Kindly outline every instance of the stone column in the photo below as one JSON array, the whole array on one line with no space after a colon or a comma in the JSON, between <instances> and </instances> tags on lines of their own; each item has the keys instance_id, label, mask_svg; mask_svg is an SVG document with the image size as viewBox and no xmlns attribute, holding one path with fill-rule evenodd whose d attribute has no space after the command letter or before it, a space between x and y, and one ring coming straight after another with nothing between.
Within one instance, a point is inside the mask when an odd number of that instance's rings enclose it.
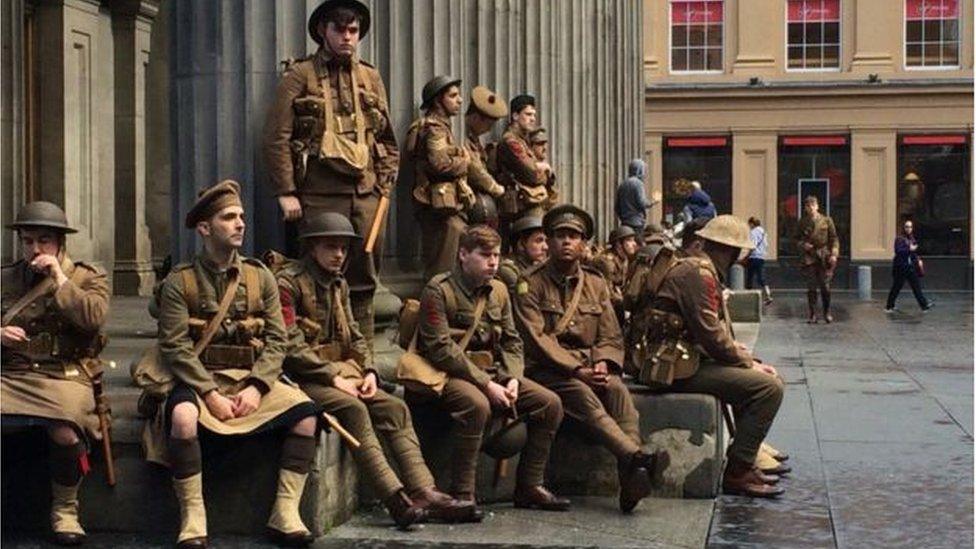
<instances>
[{"instance_id":1,"label":"stone column","mask_svg":"<svg viewBox=\"0 0 976 549\"><path fill-rule=\"evenodd\" d=\"M24 8L23 0L12 0L0 3L0 79L4 83L0 92L0 218L11 221L24 200L23 193L26 176L25 157L25 131ZM0 255L4 264L12 262L17 252L14 232L4 226L0 243Z\"/></svg>"},{"instance_id":2,"label":"stone column","mask_svg":"<svg viewBox=\"0 0 976 549\"><path fill-rule=\"evenodd\" d=\"M775 133L735 132L732 138L733 148L732 204L733 214L747 220L751 216L758 216L765 226L769 245L766 259L776 259L776 243L778 226L777 211L777 192L778 188L777 169L777 137Z\"/></svg>"},{"instance_id":3,"label":"stone column","mask_svg":"<svg viewBox=\"0 0 976 549\"><path fill-rule=\"evenodd\" d=\"M897 229L896 209L897 193L896 153L897 135L893 129L854 129L851 135L851 205L873 204L870 208L851 208L851 260L882 260L891 258L891 240Z\"/></svg>"},{"instance_id":4,"label":"stone column","mask_svg":"<svg viewBox=\"0 0 976 549\"><path fill-rule=\"evenodd\" d=\"M151 295L155 277L151 260L151 245L145 218L146 194L146 69L149 58L152 23L158 11L158 3L153 0L116 0L112 5L112 27L114 43L115 111L115 246L114 293L122 295Z\"/></svg>"}]
</instances>

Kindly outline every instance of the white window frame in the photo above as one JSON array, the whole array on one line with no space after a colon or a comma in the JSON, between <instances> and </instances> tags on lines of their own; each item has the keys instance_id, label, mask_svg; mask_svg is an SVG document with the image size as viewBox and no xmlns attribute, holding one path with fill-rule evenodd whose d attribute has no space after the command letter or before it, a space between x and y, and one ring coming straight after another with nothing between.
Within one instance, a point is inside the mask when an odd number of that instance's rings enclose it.
<instances>
[{"instance_id":1,"label":"white window frame","mask_svg":"<svg viewBox=\"0 0 976 549\"><path fill-rule=\"evenodd\" d=\"M789 38L789 0L783 3L785 7L784 18L784 68L786 72L795 73L810 73L841 72L842 59L844 59L843 20L843 16L839 17L838 24L838 65L835 67L805 68L791 68L789 65L789 49L790 45ZM842 14L844 0L839 0L839 13ZM804 37L804 47L806 45Z\"/></svg>"},{"instance_id":2,"label":"white window frame","mask_svg":"<svg viewBox=\"0 0 976 549\"><path fill-rule=\"evenodd\" d=\"M668 48L667 52L669 73L677 75L694 75L721 74L725 73L725 66L726 60L725 51L727 32L727 10L728 4L726 0L717 0L722 2L722 43L720 47L721 55L721 68L716 70L674 70L672 63L673 34L672 13L675 0L668 0L668 14L667 18L668 34ZM699 0L702 1L717 1L715 0ZM706 66L707 64L707 50L706 52Z\"/></svg>"},{"instance_id":3,"label":"white window frame","mask_svg":"<svg viewBox=\"0 0 976 549\"><path fill-rule=\"evenodd\" d=\"M903 15L902 22L903 68L906 71L936 71L959 70L961 66L962 51L964 32L964 19L962 15L964 4L963 0L959 0L959 13L957 16L958 31L957 52L957 64L953 65L909 65L907 57L907 6L908 0L902 0ZM924 31L924 19L923 21L923 33Z\"/></svg>"}]
</instances>

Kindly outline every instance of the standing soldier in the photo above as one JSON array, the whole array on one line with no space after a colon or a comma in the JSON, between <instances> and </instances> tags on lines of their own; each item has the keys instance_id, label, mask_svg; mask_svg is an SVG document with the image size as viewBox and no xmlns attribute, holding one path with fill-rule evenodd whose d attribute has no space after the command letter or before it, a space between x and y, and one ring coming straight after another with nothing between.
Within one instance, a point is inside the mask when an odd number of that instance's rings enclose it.
<instances>
[{"instance_id":1,"label":"standing soldier","mask_svg":"<svg viewBox=\"0 0 976 549\"><path fill-rule=\"evenodd\" d=\"M424 462L408 409L402 400L377 387L378 375L373 368L368 345L351 313L348 286L342 274L349 247L358 237L348 219L337 213L321 213L305 220L300 237L305 242L305 256L300 260L286 265L277 275L285 324L289 331L289 351L284 363L285 372L327 412L335 414L362 445L352 452L365 477L371 480L398 526L404 528L428 515L435 519L451 521L471 520L475 505L461 503L436 489L433 477ZM377 436L377 431L385 438L406 483L407 491L387 461Z\"/></svg>"},{"instance_id":2,"label":"standing soldier","mask_svg":"<svg viewBox=\"0 0 976 549\"><path fill-rule=\"evenodd\" d=\"M424 85L421 105L424 115L412 123L407 133L405 159L412 164L415 176L413 195L422 229L422 247L425 258L424 281L428 280L436 274L450 270L456 258L458 241L466 226L465 210L474 203L474 195L466 181L470 160L468 149L462 144L457 144L450 125L450 119L461 111L460 80L447 76L436 76Z\"/></svg>"},{"instance_id":3,"label":"standing soldier","mask_svg":"<svg viewBox=\"0 0 976 549\"><path fill-rule=\"evenodd\" d=\"M736 431L727 453L729 460L722 479L725 493L759 497L774 497L783 493L782 489L771 486L779 477L765 477L755 465L758 451L773 421L782 401L784 386L774 367L757 361L745 347L734 340L723 292L722 273L726 273L742 252L753 248L746 223L730 214L711 219L695 236L702 245L691 247L681 259L661 253L655 262L643 299L637 303L649 316L643 340L643 358L638 360L640 380L662 391L711 394L732 406ZM708 356L700 357L701 350Z\"/></svg>"},{"instance_id":4,"label":"standing soldier","mask_svg":"<svg viewBox=\"0 0 976 549\"><path fill-rule=\"evenodd\" d=\"M653 481L667 465L666 454L647 455L642 451L637 409L620 376L624 359L621 332L611 304L609 288L599 272L580 263L581 251L593 233L593 220L588 213L572 205L561 205L548 212L544 219L545 230L550 239L550 257L547 262L529 268L523 275L517 298L521 334L526 342L527 376L558 394L568 415L590 429L600 442L617 457L620 482L619 502L622 512L629 513L651 490Z\"/></svg>"},{"instance_id":5,"label":"standing soldier","mask_svg":"<svg viewBox=\"0 0 976 549\"><path fill-rule=\"evenodd\" d=\"M807 282L808 323L815 324L817 320L816 309L818 289L821 296L824 322L830 323L834 320L830 312L830 301L831 297L830 284L836 268L839 254L839 241L833 220L829 216L819 213L818 197L810 195L804 199L804 214L799 224L797 240L799 245L803 272Z\"/></svg>"},{"instance_id":6,"label":"standing soldier","mask_svg":"<svg viewBox=\"0 0 976 549\"><path fill-rule=\"evenodd\" d=\"M357 45L370 29L370 14L366 6L356 0L326 0L313 11L308 22L309 35L320 46L315 54L290 65L281 80L267 118L264 149L270 180L286 221L295 221L306 215L327 211L341 213L351 220L358 235L365 236L373 225L381 200L390 197L398 170L399 154L389 114L386 91L378 70L357 56ZM367 255L361 243L351 250L347 272L353 312L371 346L373 337L373 296L377 286L383 234L380 230L372 255Z\"/></svg>"},{"instance_id":7,"label":"standing soldier","mask_svg":"<svg viewBox=\"0 0 976 549\"><path fill-rule=\"evenodd\" d=\"M486 224L493 227L498 225L497 199L501 198L505 190L492 176L488 168L489 159L487 150L481 140L481 136L487 133L498 120L508 115L508 107L502 98L484 86L477 86L472 89L470 102L465 116L466 138L465 145L469 152L470 160L467 176L468 183L476 194L476 203L467 217L471 224Z\"/></svg>"},{"instance_id":8,"label":"standing soldier","mask_svg":"<svg viewBox=\"0 0 976 549\"><path fill-rule=\"evenodd\" d=\"M549 162L548 136L545 128L539 127L529 133L529 143L532 149L534 156L540 161L547 163ZM546 171L546 184L547 196L543 209L547 211L557 205L559 199L556 187L556 176L551 166Z\"/></svg>"},{"instance_id":9,"label":"standing soldier","mask_svg":"<svg viewBox=\"0 0 976 549\"><path fill-rule=\"evenodd\" d=\"M630 226L622 225L612 231L609 238L609 248L605 250L594 259L592 264L603 275L607 282L611 293L611 300L620 325L624 326L623 292L630 266L636 254L638 248L636 232Z\"/></svg>"},{"instance_id":10,"label":"standing soldier","mask_svg":"<svg viewBox=\"0 0 976 549\"><path fill-rule=\"evenodd\" d=\"M501 197L500 216L500 226L503 239L503 248L507 250L511 245L509 231L509 225L516 220L527 215L542 217L545 212L548 195L547 185L552 169L548 162L538 159L533 153L528 140L530 132L535 129L537 123L535 99L532 95L518 95L510 101L510 112L511 122L496 147L496 180L505 187L505 194Z\"/></svg>"},{"instance_id":11,"label":"standing soldier","mask_svg":"<svg viewBox=\"0 0 976 549\"><path fill-rule=\"evenodd\" d=\"M485 427L494 412L519 417L527 423L527 440L518 465L514 503L516 507L561 511L568 509L571 502L554 495L543 486L543 477L551 446L563 415L562 405L556 395L523 376L522 342L514 322L512 304L504 284L495 279L500 251L500 235L488 226L476 225L467 229L460 241L457 265L453 271L435 276L426 286L421 297L417 351L435 368L446 373L446 382L436 398L457 423L452 466L452 491L454 496L465 501L475 501L475 477L479 451ZM459 343L452 337L452 332L464 332ZM433 391L430 395L418 394L418 398L433 397Z\"/></svg>"},{"instance_id":12,"label":"standing soldier","mask_svg":"<svg viewBox=\"0 0 976 549\"><path fill-rule=\"evenodd\" d=\"M64 212L55 204L39 201L26 204L9 227L17 231L24 258L2 269L2 372L0 376L0 411L5 425L43 426L48 433L52 491L51 524L56 543L63 545L80 545L87 537L78 520L78 493L82 478L88 467L87 437L102 438L91 379L101 373L97 357L105 342L100 332L105 322L109 304L109 289L105 274L96 268L70 259L66 249L66 234L78 232L69 226Z\"/></svg>"},{"instance_id":13,"label":"standing soldier","mask_svg":"<svg viewBox=\"0 0 976 549\"><path fill-rule=\"evenodd\" d=\"M498 274L498 278L504 282L512 296L517 295L517 286L523 272L535 264L542 263L548 259L548 243L543 227L542 218L530 216L521 218L511 225L511 235L513 239L513 250L509 257L504 258L500 264Z\"/></svg>"},{"instance_id":14,"label":"standing soldier","mask_svg":"<svg viewBox=\"0 0 976 549\"><path fill-rule=\"evenodd\" d=\"M277 429L288 429L283 445L276 500L267 524L270 534L281 543L298 546L308 545L313 538L299 516L299 504L316 448L317 406L296 386L280 377L288 341L274 276L261 262L238 254L244 238L244 212L237 182L227 180L202 191L186 218L186 227L195 229L203 242L203 249L191 263L177 265L162 284L159 299L159 354L161 365L176 382L161 405L166 432L158 429L160 423L150 423L150 433L169 440L155 440L155 448L165 447L182 518L178 540L179 547L207 547L206 513L203 501L201 451L197 430L202 427L212 434L231 437ZM161 456L149 455L154 462Z\"/></svg>"}]
</instances>

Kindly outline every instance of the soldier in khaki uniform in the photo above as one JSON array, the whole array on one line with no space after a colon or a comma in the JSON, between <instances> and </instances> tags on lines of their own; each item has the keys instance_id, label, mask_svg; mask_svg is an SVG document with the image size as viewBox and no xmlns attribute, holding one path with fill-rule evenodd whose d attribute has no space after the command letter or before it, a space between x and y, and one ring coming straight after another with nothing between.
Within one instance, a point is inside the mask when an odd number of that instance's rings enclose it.
<instances>
[{"instance_id":1,"label":"soldier in khaki uniform","mask_svg":"<svg viewBox=\"0 0 976 549\"><path fill-rule=\"evenodd\" d=\"M449 120L460 112L461 105L460 80L447 76L437 76L426 83L423 89L421 108L425 115L412 123L407 133L405 161L411 163L415 176L413 195L422 229L421 239L425 262L424 279L428 280L436 274L450 270L456 258L459 238L467 226L465 210L474 204L474 195L466 181L471 156L467 147L456 142Z\"/></svg>"},{"instance_id":2,"label":"soldier in khaki uniform","mask_svg":"<svg viewBox=\"0 0 976 549\"><path fill-rule=\"evenodd\" d=\"M636 254L638 246L634 229L626 225L622 225L611 232L609 239L609 247L593 259L592 264L604 277L608 283L611 294L611 300L620 325L624 326L624 312L623 293L630 267Z\"/></svg>"},{"instance_id":3,"label":"soldier in khaki uniform","mask_svg":"<svg viewBox=\"0 0 976 549\"><path fill-rule=\"evenodd\" d=\"M548 257L548 244L541 218L529 216L521 218L512 224L511 231L513 242L513 252L500 263L497 276L508 288L510 295L517 295L517 288L522 272L534 265L545 261Z\"/></svg>"},{"instance_id":4,"label":"soldier in khaki uniform","mask_svg":"<svg viewBox=\"0 0 976 549\"><path fill-rule=\"evenodd\" d=\"M728 462L723 478L723 488L726 493L760 497L774 497L783 493L783 489L772 486L779 477L764 475L755 465L758 452L782 401L784 386L774 367L757 361L745 347L734 340L723 294L723 276L743 251L753 247L746 222L731 215L722 215L711 220L695 235L702 245L691 248L682 259L661 253L656 261L645 290L645 297L636 305L649 311L650 316L642 342L646 350L639 362L641 380L662 391L712 394L732 406L735 419L736 433L727 452Z\"/></svg>"},{"instance_id":5,"label":"soldier in khaki uniform","mask_svg":"<svg viewBox=\"0 0 976 549\"><path fill-rule=\"evenodd\" d=\"M549 164L549 142L546 128L538 127L529 133L528 141L532 150L534 156L540 161ZM557 205L559 200L558 191L556 188L556 176L551 165L546 171L546 184L547 196L543 207L546 212Z\"/></svg>"},{"instance_id":6,"label":"soldier in khaki uniform","mask_svg":"<svg viewBox=\"0 0 976 549\"><path fill-rule=\"evenodd\" d=\"M508 113L507 105L502 98L489 89L483 86L476 86L471 91L470 103L465 116L466 139L465 144L469 152L470 160L467 176L467 182L475 193L490 196L493 201L500 198L504 194L505 190L495 179L488 169L488 153L480 137L489 131L499 119L504 118ZM472 219L468 216L471 223L477 223L483 221ZM497 218L493 220L497 225ZM489 219L484 221L490 224Z\"/></svg>"},{"instance_id":7,"label":"soldier in khaki uniform","mask_svg":"<svg viewBox=\"0 0 976 549\"><path fill-rule=\"evenodd\" d=\"M457 266L453 271L435 276L426 286L421 297L417 352L435 368L447 374L443 387L436 396L430 391L416 395L417 399L435 398L457 423L453 449L452 492L461 500L474 501L476 466L485 426L495 413L524 418L527 425L527 439L518 465L514 503L516 507L561 511L569 508L570 502L551 493L543 485L543 477L551 446L563 415L559 397L523 376L522 342L515 325L510 297L504 285L493 278L497 270L501 239L496 231L482 224L468 229L461 239ZM470 334L461 337L462 343L451 337L457 332Z\"/></svg>"},{"instance_id":8,"label":"soldier in khaki uniform","mask_svg":"<svg viewBox=\"0 0 976 549\"><path fill-rule=\"evenodd\" d=\"M807 281L808 323L817 323L816 307L818 289L821 296L824 322L830 323L834 320L830 312L830 284L836 268L839 254L839 241L834 223L830 217L820 213L817 196L807 196L804 200L804 214L799 223L797 238L803 272Z\"/></svg>"},{"instance_id":9,"label":"soldier in khaki uniform","mask_svg":"<svg viewBox=\"0 0 976 549\"><path fill-rule=\"evenodd\" d=\"M186 227L195 229L203 241L203 251L190 263L177 265L163 283L159 295L159 354L161 365L174 382L153 423L149 423L150 438L167 437L165 442L153 446L166 448L165 455L149 455L149 460L169 462L181 514L179 547L207 547L206 514L203 501L201 451L198 435L199 426L216 435L235 436L282 428L289 430L283 444L277 495L268 523L269 533L281 543L296 546L306 546L313 538L299 516L298 507L316 448L317 406L296 386L280 377L288 342L274 276L261 262L238 254L244 238L244 215L237 182L226 180L202 191L186 218ZM214 333L212 319L223 312L227 313Z\"/></svg>"},{"instance_id":10,"label":"soldier in khaki uniform","mask_svg":"<svg viewBox=\"0 0 976 549\"><path fill-rule=\"evenodd\" d=\"M628 514L652 489L652 481L667 465L665 454L651 456L642 452L637 412L632 399L620 376L624 360L623 343L619 326L611 304L609 287L599 272L580 263L581 251L593 233L593 221L588 213L572 205L561 205L548 212L544 219L545 230L550 239L550 259L545 263L533 266L524 272L517 297L517 308L521 334L526 343L526 366L527 376L558 394L568 415L590 429L602 444L617 457L621 487L620 508Z\"/></svg>"},{"instance_id":11,"label":"soldier in khaki uniform","mask_svg":"<svg viewBox=\"0 0 976 549\"><path fill-rule=\"evenodd\" d=\"M0 411L5 426L43 426L47 431L50 442L50 463L52 482L51 525L58 545L79 545L86 536L78 520L78 492L87 464L87 437L101 439L91 379L100 367L97 357L104 343L100 334L109 308L109 289L105 274L92 266L71 260L65 247L66 234L78 232L69 226L64 212L52 203L39 201L26 204L9 227L17 231L24 258L2 269L2 327L0 333L2 348L2 369L0 373Z\"/></svg>"},{"instance_id":12,"label":"soldier in khaki uniform","mask_svg":"<svg viewBox=\"0 0 976 549\"><path fill-rule=\"evenodd\" d=\"M427 517L449 521L469 520L474 514L474 504L460 502L437 490L433 478L424 461L408 408L402 400L377 387L378 375L373 368L368 346L351 314L348 286L342 274L348 248L358 238L350 222L341 214L321 213L305 220L301 234L306 252L301 260L289 263L277 273L283 316L289 332L289 351L284 363L284 371L310 396L328 412L334 414L362 445L352 453L364 476L372 482L399 527L404 528ZM386 460L376 432L384 437L407 485L406 489Z\"/></svg>"},{"instance_id":13,"label":"soldier in khaki uniform","mask_svg":"<svg viewBox=\"0 0 976 549\"><path fill-rule=\"evenodd\" d=\"M309 35L321 47L311 56L291 64L281 79L267 117L264 150L270 181L286 220L295 221L306 215L327 211L341 213L351 220L359 236L365 236L372 226L381 197L391 197L399 163L399 154L390 117L386 91L379 72L356 55L357 45L370 29L370 14L366 6L356 0L326 0L313 11L308 22ZM383 234L381 229L371 257L366 255L362 243L351 249L347 274L354 314L371 346L373 335L373 295L377 286Z\"/></svg>"},{"instance_id":14,"label":"soldier in khaki uniform","mask_svg":"<svg viewBox=\"0 0 976 549\"><path fill-rule=\"evenodd\" d=\"M521 217L528 216L542 217L547 209L548 195L547 185L552 169L548 162L538 159L534 154L528 140L530 132L535 129L537 123L535 98L530 95L518 95L510 101L510 123L496 147L496 180L505 187L505 193L500 200L500 229L503 239L503 250L508 250L511 245L509 234L509 225Z\"/></svg>"}]
</instances>

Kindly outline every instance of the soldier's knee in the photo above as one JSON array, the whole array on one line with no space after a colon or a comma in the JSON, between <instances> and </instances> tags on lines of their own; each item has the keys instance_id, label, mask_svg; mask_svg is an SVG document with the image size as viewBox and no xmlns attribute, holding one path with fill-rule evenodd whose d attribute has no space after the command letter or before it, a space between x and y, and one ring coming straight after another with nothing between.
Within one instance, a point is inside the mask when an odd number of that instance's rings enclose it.
<instances>
[{"instance_id":1,"label":"soldier's knee","mask_svg":"<svg viewBox=\"0 0 976 549\"><path fill-rule=\"evenodd\" d=\"M310 437L315 435L317 424L317 418L314 416L308 416L297 422L290 431L297 435Z\"/></svg>"},{"instance_id":2,"label":"soldier's knee","mask_svg":"<svg viewBox=\"0 0 976 549\"><path fill-rule=\"evenodd\" d=\"M173 407L171 418L171 423L172 427L171 436L182 439L194 438L197 433L197 424L199 416L199 411L193 403L187 402L182 402Z\"/></svg>"},{"instance_id":3,"label":"soldier's knee","mask_svg":"<svg viewBox=\"0 0 976 549\"><path fill-rule=\"evenodd\" d=\"M560 425L564 416L564 410L561 399L555 394L551 392L547 394L546 401L547 403L545 416L547 425L555 429Z\"/></svg>"},{"instance_id":4,"label":"soldier's knee","mask_svg":"<svg viewBox=\"0 0 976 549\"><path fill-rule=\"evenodd\" d=\"M477 428L481 431L490 419L491 415L491 407L488 399L484 394L480 393L472 393L472 397L469 402L469 410L466 415L468 419L467 423L473 428Z\"/></svg>"},{"instance_id":5,"label":"soldier's knee","mask_svg":"<svg viewBox=\"0 0 976 549\"><path fill-rule=\"evenodd\" d=\"M61 446L71 446L77 444L80 440L74 428L68 424L59 422L48 428L48 436L54 444Z\"/></svg>"},{"instance_id":6,"label":"soldier's knee","mask_svg":"<svg viewBox=\"0 0 976 549\"><path fill-rule=\"evenodd\" d=\"M785 390L785 385L782 379L777 376L765 376L769 378L764 384L761 391L764 398L767 402L774 403L778 407L781 402L782 402Z\"/></svg>"},{"instance_id":7,"label":"soldier's knee","mask_svg":"<svg viewBox=\"0 0 976 549\"><path fill-rule=\"evenodd\" d=\"M405 426L411 423L411 418L409 409L405 402L401 399L390 395L383 404L386 414L393 423L400 427Z\"/></svg>"}]
</instances>

